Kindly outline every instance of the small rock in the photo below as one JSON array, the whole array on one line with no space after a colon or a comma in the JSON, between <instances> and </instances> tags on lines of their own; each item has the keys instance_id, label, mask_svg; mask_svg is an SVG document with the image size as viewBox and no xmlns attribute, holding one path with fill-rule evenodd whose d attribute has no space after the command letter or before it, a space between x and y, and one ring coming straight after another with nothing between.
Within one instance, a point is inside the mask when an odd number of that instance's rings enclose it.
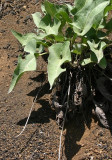
<instances>
[{"instance_id":1,"label":"small rock","mask_svg":"<svg viewBox=\"0 0 112 160\"><path fill-rule=\"evenodd\" d=\"M25 11L27 7L25 6L23 6L23 8Z\"/></svg>"},{"instance_id":2,"label":"small rock","mask_svg":"<svg viewBox=\"0 0 112 160\"><path fill-rule=\"evenodd\" d=\"M92 156L90 156L90 160L93 160L95 158Z\"/></svg>"}]
</instances>

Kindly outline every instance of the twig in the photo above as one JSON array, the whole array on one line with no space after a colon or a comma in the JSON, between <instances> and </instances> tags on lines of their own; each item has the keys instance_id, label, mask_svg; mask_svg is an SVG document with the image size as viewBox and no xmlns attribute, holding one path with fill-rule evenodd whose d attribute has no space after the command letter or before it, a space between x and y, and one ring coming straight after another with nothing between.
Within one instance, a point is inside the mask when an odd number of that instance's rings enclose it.
<instances>
[{"instance_id":1,"label":"twig","mask_svg":"<svg viewBox=\"0 0 112 160\"><path fill-rule=\"evenodd\" d=\"M31 115L32 110L37 99L38 95L42 89L43 85L41 83L41 87L37 93L32 103L32 104L28 117L24 126L22 130L15 138L19 137L24 131L28 123L29 119Z\"/></svg>"},{"instance_id":2,"label":"twig","mask_svg":"<svg viewBox=\"0 0 112 160\"><path fill-rule=\"evenodd\" d=\"M70 71L69 84L68 91L67 104L67 105L64 118L63 123L62 129L60 134L60 138L59 149L58 160L60 160L61 154L61 147L62 135L64 128L66 117L69 106L69 102L70 90L70 86L72 74Z\"/></svg>"}]
</instances>

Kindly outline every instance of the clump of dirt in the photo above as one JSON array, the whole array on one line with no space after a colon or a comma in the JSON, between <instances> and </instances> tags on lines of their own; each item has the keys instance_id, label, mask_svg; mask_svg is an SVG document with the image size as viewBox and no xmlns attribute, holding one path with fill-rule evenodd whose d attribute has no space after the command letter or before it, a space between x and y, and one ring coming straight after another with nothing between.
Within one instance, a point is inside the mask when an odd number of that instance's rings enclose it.
<instances>
[{"instance_id":1,"label":"clump of dirt","mask_svg":"<svg viewBox=\"0 0 112 160\"><path fill-rule=\"evenodd\" d=\"M0 159L7 160L16 159L18 160L23 159L30 160L28 159L38 160L42 159L49 160L56 160L58 156L58 151L60 132L59 128L55 121L56 117L56 114L54 110L51 106L51 97L52 97L47 80L46 63L43 58L40 58L37 63L38 67L36 72L31 73L27 73L23 76L18 84L14 90L11 94L7 94L13 72L17 64L17 58L20 53L24 53L21 47L17 41L11 33L11 28L21 33L34 32L35 27L31 18L31 14L35 12L40 11L40 5L42 1L32 0L34 1L16 0L11 1L7 0L2 0L0 6L0 38L1 36L0 45L0 112ZM72 107L71 99L77 99L75 106L68 111L67 119L72 119L66 123L62 141L62 159L73 160L105 159L110 160L112 159L112 151L111 130L103 128L98 123L96 115L93 114L91 108L91 102L88 95L88 106L84 101L87 112L84 114L81 113L82 108L79 107L82 102L82 95L80 94L86 95L86 88L84 93L80 90L79 83L80 81L85 83L85 79L80 79L80 74L82 74L81 70L77 76L75 76L76 71L74 71L72 76L75 77L75 81L78 80L75 86L71 76L71 89L74 88L71 92L70 97L70 106ZM30 108L33 100L42 85L43 86L33 110L29 121L27 126L21 137L15 138L20 132L24 126L29 113ZM66 102L63 107L61 97L57 103L61 107L65 110ZM59 91L56 95L60 94L60 84L64 81L63 78L58 87ZM63 98L65 94L68 88L63 88ZM69 78L66 82L66 84L69 83ZM85 89L85 84L81 86ZM77 87L77 93L74 92ZM111 116L110 114L109 120L111 120ZM72 98L72 91L74 95ZM71 70L69 69L69 75ZM74 111L72 116L73 109ZM71 3L72 1L68 1ZM55 87L54 92L55 94Z\"/></svg>"}]
</instances>

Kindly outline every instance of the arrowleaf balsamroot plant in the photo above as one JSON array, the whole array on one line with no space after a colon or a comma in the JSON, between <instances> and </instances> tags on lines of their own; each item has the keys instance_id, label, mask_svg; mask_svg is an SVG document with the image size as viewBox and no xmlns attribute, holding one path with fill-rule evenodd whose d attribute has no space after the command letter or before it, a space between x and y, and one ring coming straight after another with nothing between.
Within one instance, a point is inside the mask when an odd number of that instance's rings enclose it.
<instances>
[{"instance_id":1,"label":"arrowleaf balsamroot plant","mask_svg":"<svg viewBox=\"0 0 112 160\"><path fill-rule=\"evenodd\" d=\"M29 53L23 59L21 54L18 58L18 63L13 75L12 81L9 89L9 93L11 92L20 78L24 72L29 71L33 71L37 69L37 62L38 57L48 53L48 66L47 64L48 79L51 90L54 85L61 77L62 74L68 72L77 71L77 68L81 68L82 71L86 68L90 68L93 71L95 67L102 71L107 67L108 61L104 53L104 49L108 47L112 43L108 38L108 36L112 30L112 19L108 20L109 11L112 11L112 0L75 0L74 5L66 4L55 4L48 2L50 1L45 0L41 7L42 13L38 12L32 14L33 20L37 28L37 33L30 33L23 35L13 30L12 33L22 45L24 47L24 51ZM68 77L71 74L67 74Z\"/></svg>"}]
</instances>

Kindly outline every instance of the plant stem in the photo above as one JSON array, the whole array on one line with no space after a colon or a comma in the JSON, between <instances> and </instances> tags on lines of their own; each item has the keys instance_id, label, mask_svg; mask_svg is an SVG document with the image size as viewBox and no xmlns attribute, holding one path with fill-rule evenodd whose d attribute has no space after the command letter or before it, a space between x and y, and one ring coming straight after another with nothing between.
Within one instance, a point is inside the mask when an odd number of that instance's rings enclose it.
<instances>
[{"instance_id":1,"label":"plant stem","mask_svg":"<svg viewBox=\"0 0 112 160\"><path fill-rule=\"evenodd\" d=\"M47 52L45 52L41 54L39 52L39 56L45 55L49 53Z\"/></svg>"}]
</instances>

